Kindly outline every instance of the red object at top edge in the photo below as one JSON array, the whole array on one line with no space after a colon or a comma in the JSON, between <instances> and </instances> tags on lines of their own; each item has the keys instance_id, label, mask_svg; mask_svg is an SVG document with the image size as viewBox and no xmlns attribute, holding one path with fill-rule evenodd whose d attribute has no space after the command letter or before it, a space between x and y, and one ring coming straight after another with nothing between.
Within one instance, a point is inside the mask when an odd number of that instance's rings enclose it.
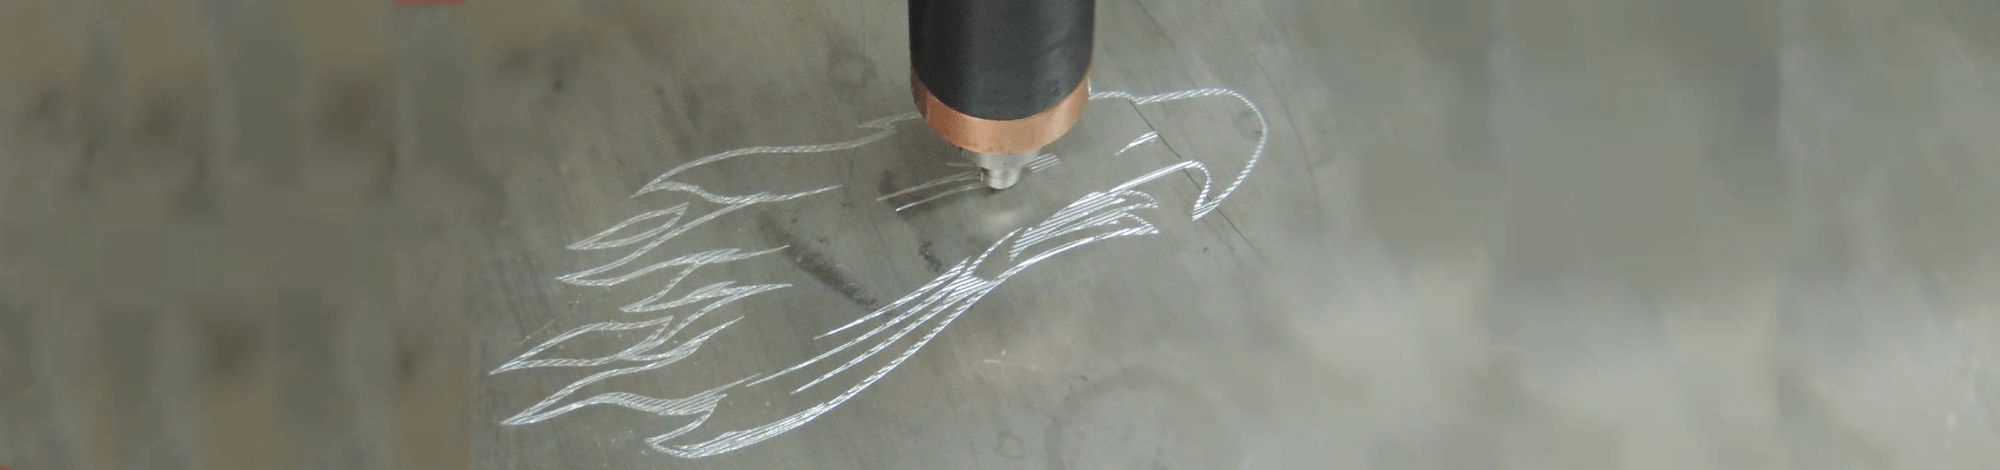
<instances>
[{"instance_id":1,"label":"red object at top edge","mask_svg":"<svg viewBox=\"0 0 2000 470\"><path fill-rule=\"evenodd\" d=\"M465 0L394 0L394 4L405 5L461 5L465 3Z\"/></svg>"}]
</instances>

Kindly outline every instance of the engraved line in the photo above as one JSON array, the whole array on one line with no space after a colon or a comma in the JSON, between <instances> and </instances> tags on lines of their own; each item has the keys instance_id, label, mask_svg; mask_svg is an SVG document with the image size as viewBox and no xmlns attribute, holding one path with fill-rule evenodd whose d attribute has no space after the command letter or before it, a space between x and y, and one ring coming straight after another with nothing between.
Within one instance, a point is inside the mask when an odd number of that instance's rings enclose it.
<instances>
[{"instance_id":1,"label":"engraved line","mask_svg":"<svg viewBox=\"0 0 2000 470\"><path fill-rule=\"evenodd\" d=\"M678 174L693 168L725 160L748 155L769 154L795 154L816 153L856 148L891 136L896 133L895 123L915 119L919 116L917 112L909 112L876 119L862 124L857 127L868 129L877 129L877 132L846 141L827 144L780 146L765 146L737 149L711 155L688 162L671 169L657 177L635 193L634 197L661 190L680 190L692 187L670 184L669 179ZM709 199L713 202L727 203L720 201ZM704 191L697 196L707 193Z\"/></svg>"},{"instance_id":2,"label":"engraved line","mask_svg":"<svg viewBox=\"0 0 2000 470\"><path fill-rule=\"evenodd\" d=\"M653 443L653 448L681 458L701 458L728 452L758 443L797 428L847 402L897 368L933 339L976 302L976 298L971 302L962 303L915 343L883 366L833 398L791 416L759 427L738 431L726 432L714 439L697 444L672 446Z\"/></svg>"},{"instance_id":3,"label":"engraved line","mask_svg":"<svg viewBox=\"0 0 2000 470\"><path fill-rule=\"evenodd\" d=\"M673 227L686 212L688 204L683 203L669 208L647 212L628 219L585 239L569 244L567 248L573 250L594 250L624 246L658 234ZM600 241L605 237L617 232L628 226L663 215L672 215L658 227L633 236L608 242Z\"/></svg>"},{"instance_id":4,"label":"engraved line","mask_svg":"<svg viewBox=\"0 0 2000 470\"><path fill-rule=\"evenodd\" d=\"M1044 154L1029 163L1028 167L1031 172L1038 172L1061 163L1061 159L1055 154Z\"/></svg>"},{"instance_id":5,"label":"engraved line","mask_svg":"<svg viewBox=\"0 0 2000 470\"><path fill-rule=\"evenodd\" d=\"M979 175L975 172L959 172L924 183L887 194L874 199L878 202L885 201L888 199L925 189L955 182L972 181L979 180Z\"/></svg>"},{"instance_id":6,"label":"engraved line","mask_svg":"<svg viewBox=\"0 0 2000 470\"><path fill-rule=\"evenodd\" d=\"M980 188L985 187L985 183L976 181L971 183L952 188L931 196L894 208L894 212L901 212L907 209L948 196Z\"/></svg>"},{"instance_id":7,"label":"engraved line","mask_svg":"<svg viewBox=\"0 0 2000 470\"><path fill-rule=\"evenodd\" d=\"M787 286L783 284L735 285L733 280L709 284L670 302L658 303L696 268L762 256L787 247L748 252L736 248L685 255L612 278L586 279L629 263L692 228L751 205L792 200L837 189L838 185L794 193L716 194L698 186L672 181L674 175L704 165L746 155L816 153L856 148L894 135L896 123L917 118L912 112L875 119L858 126L875 132L842 142L813 145L751 147L714 154L675 167L646 184L634 197L657 191L679 192L725 206L681 225L688 204L642 213L567 247L579 251L606 249L645 243L619 260L558 278L569 284L610 287L664 268L681 268L661 291L620 309L633 312L664 310L720 298L682 319L671 316L636 322L603 322L579 327L531 348L491 373L531 367L591 367L625 359L646 363L600 372L574 382L502 423L512 425L534 423L593 404L609 404L665 416L696 416L693 422L646 440L650 447L683 458L705 457L745 447L795 429L845 403L904 363L971 307L1010 278L1039 263L1079 247L1114 238L1158 234L1161 230L1135 211L1159 208L1156 198L1132 188L1180 171L1198 172L1200 189L1189 212L1194 220L1203 217L1239 188L1261 159L1268 141L1268 122L1259 106L1233 89L1207 88L1140 96L1122 91L1097 92L1092 86L1090 99L1123 99L1139 105L1202 97L1229 96L1249 107L1259 120L1258 142L1230 184L1213 193L1214 179L1207 166L1192 159L1157 169L1104 191L1087 194L1035 225L1008 233L975 257L968 258L894 302L817 336L822 339L894 312L888 319L826 352L770 375L753 374L702 393L676 399L662 399L621 392L607 393L555 407L580 388L616 376L652 370L688 357L711 337L744 318L732 318L660 353L644 354L662 346L699 317L743 298ZM706 424L732 388L753 386L813 365L868 342L872 346L791 391L796 394L827 381L908 338L926 324L931 327L891 359L832 398L777 421L747 429L726 432L705 441L681 446L668 443ZM634 330L652 327L653 333L631 347L606 357L586 359L530 359L556 345L592 332ZM1009 244L1009 266L989 280L973 274L999 247ZM952 178L977 178L976 173L960 173L877 198L877 202L961 181ZM1126 225L1071 240L1024 258L1024 252L1059 237ZM659 218L660 225L616 240L606 240L631 226ZM961 185L895 209L902 210L980 185ZM1030 162L1029 169L1036 172L1061 163L1052 153ZM1140 136L1113 155L1160 138L1157 130Z\"/></svg>"},{"instance_id":8,"label":"engraved line","mask_svg":"<svg viewBox=\"0 0 2000 470\"><path fill-rule=\"evenodd\" d=\"M913 301L914 294L921 292L927 292L945 284L956 277L959 271L971 269L965 260L923 286L913 291L911 295L906 295L889 305L821 334L813 339L820 339L852 327L878 316L903 304Z\"/></svg>"},{"instance_id":9,"label":"engraved line","mask_svg":"<svg viewBox=\"0 0 2000 470\"><path fill-rule=\"evenodd\" d=\"M607 402L594 402L588 399L553 409L548 408L584 387L614 377L659 368L676 362L676 360L669 359L656 361L647 364L610 370L597 373L576 381L556 392L535 405L514 416L502 421L502 424L527 424L541 421L588 405ZM727 326L741 318L722 325ZM719 331L719 328L710 331Z\"/></svg>"},{"instance_id":10,"label":"engraved line","mask_svg":"<svg viewBox=\"0 0 2000 470\"><path fill-rule=\"evenodd\" d=\"M489 374L496 374L513 370L538 367L562 367L595 365L609 362L598 359L529 359L544 351L571 339L595 332L614 332L650 328L659 328L673 323L676 317L665 316L650 320L635 322L602 322L581 326L550 339L523 353ZM641 360L648 356L634 356L639 353L664 343L677 335L680 330L707 313L759 292L787 285L753 285L751 289L739 288L724 298L702 308L668 329L658 330L634 346L605 357L610 359Z\"/></svg>"},{"instance_id":11,"label":"engraved line","mask_svg":"<svg viewBox=\"0 0 2000 470\"><path fill-rule=\"evenodd\" d=\"M651 265L627 274L607 279L585 279L586 277L621 267L637 259L681 234L725 214L748 207L751 203L739 203L720 208L684 225L676 227L657 236L651 241L623 257L598 267L560 276L557 280L574 285L587 286L614 286L656 270L672 266L672 261Z\"/></svg>"},{"instance_id":12,"label":"engraved line","mask_svg":"<svg viewBox=\"0 0 2000 470\"><path fill-rule=\"evenodd\" d=\"M1126 145L1113 154L1114 156L1121 155L1127 151L1142 144L1156 140L1160 137L1157 131L1149 131Z\"/></svg>"},{"instance_id":13,"label":"engraved line","mask_svg":"<svg viewBox=\"0 0 2000 470\"><path fill-rule=\"evenodd\" d=\"M961 172L952 174L878 197L876 201L881 202L889 199L934 187L955 182L967 182L980 181L978 172ZM984 186L983 182L966 185L960 185L918 200L894 207L893 211L899 213L911 208L952 195L977 189ZM1029 172L1040 172L1061 163L1060 158L1054 154L1041 154L1027 165Z\"/></svg>"},{"instance_id":14,"label":"engraved line","mask_svg":"<svg viewBox=\"0 0 2000 470\"><path fill-rule=\"evenodd\" d=\"M976 257L963 260L928 283L886 306L862 317L815 337L819 339L852 327L917 300L922 299L898 315L868 331L819 355L757 381L754 385L796 371L861 343L909 318L914 317L937 301L948 299L961 279L972 277L973 273L1001 243L996 242ZM1015 232L1009 232L1002 240L1012 237Z\"/></svg>"}]
</instances>

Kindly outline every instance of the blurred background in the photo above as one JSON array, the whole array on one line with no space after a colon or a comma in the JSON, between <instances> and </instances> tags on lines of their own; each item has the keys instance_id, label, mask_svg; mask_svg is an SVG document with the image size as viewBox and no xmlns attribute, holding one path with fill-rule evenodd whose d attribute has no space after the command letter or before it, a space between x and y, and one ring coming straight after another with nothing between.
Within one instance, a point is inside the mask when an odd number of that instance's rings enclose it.
<instances>
[{"instance_id":1,"label":"blurred background","mask_svg":"<svg viewBox=\"0 0 2000 470\"><path fill-rule=\"evenodd\" d=\"M680 425L641 413L593 409L522 427L497 424L576 378L534 372L488 373L554 334L611 317L654 286L611 292L562 284L555 278L611 259L563 247L672 200L630 197L666 168L729 148L847 140L865 120L911 111L902 1L472 0L461 6L396 6L389 0L0 0L0 467L43 469L873 468L1872 469L2000 468L2000 107L2000 5L1980 0L1099 0L1094 87L1148 93L1212 86L1233 88L1262 106L1266 130L1229 105L1153 110L1099 102L1064 144L1065 163L1004 193L971 192L918 215L895 212L874 198L940 174L950 147L917 130L845 161L726 170L707 182L842 182L830 205L724 221L689 243L752 239L795 248L785 259L716 273L793 283L687 367L630 386L682 386L723 368L780 365L832 321L865 313L930 279L938 264L975 255L1022 212L1038 218L1085 191L1167 163L1269 136L1264 162L1214 218L1183 219L1192 181L1163 194L1162 234L1076 253L1001 287L879 385L796 432L726 455L687 461L648 449L644 439ZM1167 137L1128 166L1107 156L1143 124Z\"/></svg>"}]
</instances>

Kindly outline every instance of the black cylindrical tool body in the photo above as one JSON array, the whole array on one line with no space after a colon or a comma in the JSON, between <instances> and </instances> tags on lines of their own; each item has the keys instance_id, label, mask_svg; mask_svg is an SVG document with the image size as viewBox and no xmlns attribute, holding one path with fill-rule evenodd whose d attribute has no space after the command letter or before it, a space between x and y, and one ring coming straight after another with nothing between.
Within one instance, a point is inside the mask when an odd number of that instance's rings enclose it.
<instances>
[{"instance_id":1,"label":"black cylindrical tool body","mask_svg":"<svg viewBox=\"0 0 2000 470\"><path fill-rule=\"evenodd\" d=\"M1087 75L1091 62L1094 28L1094 0L908 0L912 68L916 79L939 101L958 112L981 119L1000 121L1023 119L1052 108L1076 90Z\"/></svg>"}]
</instances>

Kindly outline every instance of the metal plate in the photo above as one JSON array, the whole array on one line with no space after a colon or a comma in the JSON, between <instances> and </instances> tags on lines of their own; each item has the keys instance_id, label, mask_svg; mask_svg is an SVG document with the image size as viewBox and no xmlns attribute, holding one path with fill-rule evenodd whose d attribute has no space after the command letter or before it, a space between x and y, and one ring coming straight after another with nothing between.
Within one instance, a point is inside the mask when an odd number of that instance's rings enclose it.
<instances>
[{"instance_id":1,"label":"metal plate","mask_svg":"<svg viewBox=\"0 0 2000 470\"><path fill-rule=\"evenodd\" d=\"M2000 461L2000 321L1989 286L2000 285L2000 161L1994 155L2000 44L1989 38L1996 12L1975 2L1100 1L1094 99L1075 132L1046 149L1056 157L1006 192L979 190L955 150L911 121L901 2L488 1L404 7L390 2L173 1L27 1L0 6L0 276L0 466L39 468L1839 468L1990 468ZM656 345L648 327L548 343L589 324L687 318L720 303ZM738 449L687 459L749 440L738 433L817 409L808 422ZM560 393L564 387L622 364L657 366ZM630 352L613 363L509 362ZM508 424L600 395L608 402ZM763 148L675 171L704 157Z\"/></svg>"}]
</instances>

